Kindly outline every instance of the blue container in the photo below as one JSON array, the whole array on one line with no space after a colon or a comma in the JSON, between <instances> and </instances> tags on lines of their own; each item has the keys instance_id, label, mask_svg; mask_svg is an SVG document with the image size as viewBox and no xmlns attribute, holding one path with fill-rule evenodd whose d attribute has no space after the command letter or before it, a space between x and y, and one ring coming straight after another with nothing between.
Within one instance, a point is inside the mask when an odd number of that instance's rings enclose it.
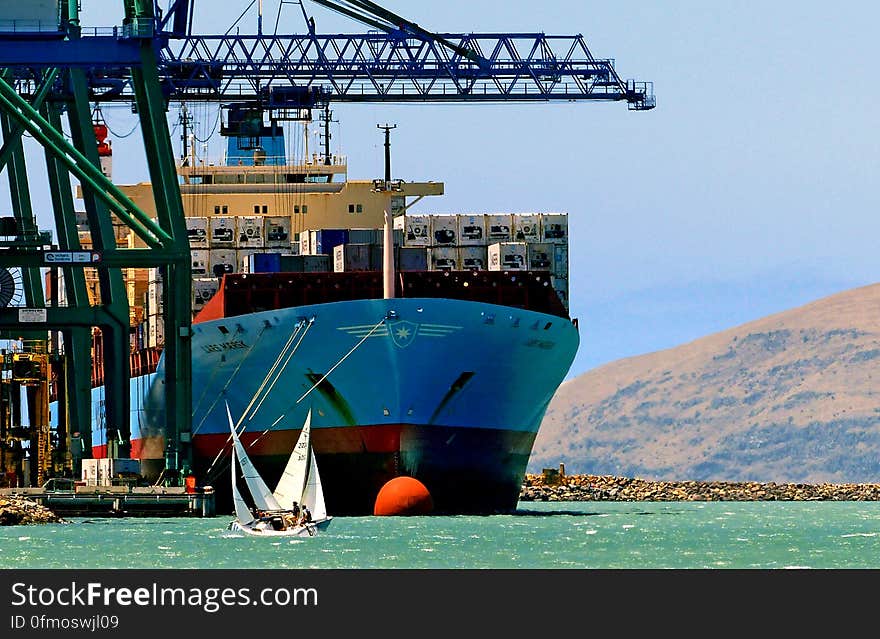
<instances>
[{"instance_id":1,"label":"blue container","mask_svg":"<svg viewBox=\"0 0 880 639\"><path fill-rule=\"evenodd\" d=\"M337 246L348 242L348 229L322 229L315 232L315 236L316 246L312 247L312 253L318 255L333 255L334 249Z\"/></svg>"},{"instance_id":2,"label":"blue container","mask_svg":"<svg viewBox=\"0 0 880 639\"><path fill-rule=\"evenodd\" d=\"M281 261L281 257L280 253L274 252L272 253L256 253L248 256L249 264L249 272L254 273L273 273L280 272Z\"/></svg>"}]
</instances>

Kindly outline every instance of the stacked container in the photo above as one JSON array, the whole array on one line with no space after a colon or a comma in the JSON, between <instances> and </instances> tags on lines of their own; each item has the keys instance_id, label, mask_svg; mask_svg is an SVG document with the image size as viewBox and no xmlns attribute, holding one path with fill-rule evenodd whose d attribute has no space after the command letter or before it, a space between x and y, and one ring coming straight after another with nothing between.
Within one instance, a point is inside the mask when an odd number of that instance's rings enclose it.
<instances>
[{"instance_id":1,"label":"stacked container","mask_svg":"<svg viewBox=\"0 0 880 639\"><path fill-rule=\"evenodd\" d=\"M513 238L513 216L510 214L486 214L485 219L487 245L502 242L510 242Z\"/></svg>"},{"instance_id":2,"label":"stacked container","mask_svg":"<svg viewBox=\"0 0 880 639\"><path fill-rule=\"evenodd\" d=\"M487 250L488 256L488 270L493 271L527 271L527 265L528 251L526 242L500 242L490 245Z\"/></svg>"},{"instance_id":3,"label":"stacked container","mask_svg":"<svg viewBox=\"0 0 880 639\"><path fill-rule=\"evenodd\" d=\"M458 238L458 245L462 247L467 246L486 246L487 237L486 239L485 215L481 214L457 214Z\"/></svg>"},{"instance_id":4,"label":"stacked container","mask_svg":"<svg viewBox=\"0 0 880 639\"><path fill-rule=\"evenodd\" d=\"M541 216L538 214L513 214L513 232L515 241L524 242L542 242L541 229Z\"/></svg>"},{"instance_id":5,"label":"stacked container","mask_svg":"<svg viewBox=\"0 0 880 639\"><path fill-rule=\"evenodd\" d=\"M371 264L371 243L347 243L338 245L334 249L334 272L343 272L366 271L370 270Z\"/></svg>"},{"instance_id":6,"label":"stacked container","mask_svg":"<svg viewBox=\"0 0 880 639\"><path fill-rule=\"evenodd\" d=\"M234 273L238 271L238 261L235 249L230 249L222 248L220 249L211 249L210 253L209 276L212 275L216 277L220 277L225 274Z\"/></svg>"},{"instance_id":7,"label":"stacked container","mask_svg":"<svg viewBox=\"0 0 880 639\"><path fill-rule=\"evenodd\" d=\"M189 243L191 248L209 248L209 230L207 217L186 217L186 224Z\"/></svg>"},{"instance_id":8,"label":"stacked container","mask_svg":"<svg viewBox=\"0 0 880 639\"><path fill-rule=\"evenodd\" d=\"M431 247L454 247L458 245L458 215L431 215Z\"/></svg>"},{"instance_id":9,"label":"stacked container","mask_svg":"<svg viewBox=\"0 0 880 639\"><path fill-rule=\"evenodd\" d=\"M236 244L236 225L235 216L214 216L209 219L209 227L210 233L209 246L212 248L235 248Z\"/></svg>"},{"instance_id":10,"label":"stacked container","mask_svg":"<svg viewBox=\"0 0 880 639\"><path fill-rule=\"evenodd\" d=\"M431 246L431 216L427 215L402 215L394 218L393 223L393 228L402 230L404 235L403 240L403 246L418 246L427 247Z\"/></svg>"},{"instance_id":11,"label":"stacked container","mask_svg":"<svg viewBox=\"0 0 880 639\"><path fill-rule=\"evenodd\" d=\"M219 279L213 278L194 278L192 282L193 286L192 307L193 311L200 311L204 306L219 289Z\"/></svg>"},{"instance_id":12,"label":"stacked container","mask_svg":"<svg viewBox=\"0 0 880 639\"><path fill-rule=\"evenodd\" d=\"M291 221L289 216L265 216L263 227L264 233L264 241L263 246L270 248L289 248L291 245Z\"/></svg>"},{"instance_id":13,"label":"stacked container","mask_svg":"<svg viewBox=\"0 0 880 639\"><path fill-rule=\"evenodd\" d=\"M236 228L237 248L261 248L265 246L264 230L265 222L265 218L261 216L249 216L236 216Z\"/></svg>"}]
</instances>

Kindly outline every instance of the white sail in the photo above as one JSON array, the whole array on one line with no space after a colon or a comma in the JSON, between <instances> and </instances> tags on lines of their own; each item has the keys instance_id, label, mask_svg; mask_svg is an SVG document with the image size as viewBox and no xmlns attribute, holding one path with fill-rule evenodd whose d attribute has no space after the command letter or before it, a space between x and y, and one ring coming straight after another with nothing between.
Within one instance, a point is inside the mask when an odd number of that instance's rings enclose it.
<instances>
[{"instance_id":1,"label":"white sail","mask_svg":"<svg viewBox=\"0 0 880 639\"><path fill-rule=\"evenodd\" d=\"M231 470L232 480L232 492L234 505L235 515L238 521L243 524L248 524L252 522L254 518L241 495L238 489L236 481L236 471L237 465L235 449L233 447L232 454Z\"/></svg>"},{"instance_id":2,"label":"white sail","mask_svg":"<svg viewBox=\"0 0 880 639\"><path fill-rule=\"evenodd\" d=\"M310 450L310 463L308 477L301 501L308 507L311 512L313 520L320 520L327 517L327 512L319 473L314 453Z\"/></svg>"},{"instance_id":3,"label":"white sail","mask_svg":"<svg viewBox=\"0 0 880 639\"><path fill-rule=\"evenodd\" d=\"M227 403L226 407L235 450L239 458L242 471L245 480L251 493L251 496L257 508L263 510L282 510L280 506L248 457L246 452L237 435L230 411Z\"/></svg>"},{"instance_id":4,"label":"white sail","mask_svg":"<svg viewBox=\"0 0 880 639\"><path fill-rule=\"evenodd\" d=\"M305 422L297 442L291 454L273 495L278 503L285 509L291 509L294 501L301 503L306 483L306 478L308 467L308 459L310 455L310 433L311 409L309 409Z\"/></svg>"}]
</instances>

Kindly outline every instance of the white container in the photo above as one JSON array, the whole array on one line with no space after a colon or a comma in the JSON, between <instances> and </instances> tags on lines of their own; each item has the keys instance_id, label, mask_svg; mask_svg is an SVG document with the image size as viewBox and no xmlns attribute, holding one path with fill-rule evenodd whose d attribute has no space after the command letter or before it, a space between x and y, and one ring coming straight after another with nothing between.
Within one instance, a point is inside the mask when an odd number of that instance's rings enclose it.
<instances>
[{"instance_id":1,"label":"white container","mask_svg":"<svg viewBox=\"0 0 880 639\"><path fill-rule=\"evenodd\" d=\"M98 486L98 459L89 458L81 459L81 481L85 482L87 486Z\"/></svg>"},{"instance_id":2,"label":"white container","mask_svg":"<svg viewBox=\"0 0 880 639\"><path fill-rule=\"evenodd\" d=\"M567 214L541 214L541 241L548 243L559 243L568 244L568 218Z\"/></svg>"},{"instance_id":3,"label":"white container","mask_svg":"<svg viewBox=\"0 0 880 639\"><path fill-rule=\"evenodd\" d=\"M569 307L569 293L568 278L564 278L553 276L553 286L564 306L568 311Z\"/></svg>"},{"instance_id":4,"label":"white container","mask_svg":"<svg viewBox=\"0 0 880 639\"><path fill-rule=\"evenodd\" d=\"M508 242L512 240L513 236L513 216L510 214L486 214L485 219L487 244L492 244L500 242Z\"/></svg>"},{"instance_id":5,"label":"white container","mask_svg":"<svg viewBox=\"0 0 880 639\"><path fill-rule=\"evenodd\" d=\"M161 281L156 280L148 282L147 299L147 312L150 316L164 313L163 298L163 286Z\"/></svg>"},{"instance_id":6,"label":"white container","mask_svg":"<svg viewBox=\"0 0 880 639\"><path fill-rule=\"evenodd\" d=\"M435 247L431 249L431 257L430 270L459 270L458 255L458 249L455 247Z\"/></svg>"},{"instance_id":7,"label":"white container","mask_svg":"<svg viewBox=\"0 0 880 639\"><path fill-rule=\"evenodd\" d=\"M200 310L213 296L219 290L219 282L218 278L210 277L212 278L193 278L193 287L192 306L193 310Z\"/></svg>"},{"instance_id":8,"label":"white container","mask_svg":"<svg viewBox=\"0 0 880 639\"><path fill-rule=\"evenodd\" d=\"M193 277L205 277L211 275L210 266L210 250L206 249L196 249L191 251L191 273Z\"/></svg>"},{"instance_id":9,"label":"white container","mask_svg":"<svg viewBox=\"0 0 880 639\"><path fill-rule=\"evenodd\" d=\"M237 272L242 273L249 273L249 256L263 251L260 249L236 249L236 258Z\"/></svg>"},{"instance_id":10,"label":"white container","mask_svg":"<svg viewBox=\"0 0 880 639\"><path fill-rule=\"evenodd\" d=\"M527 271L527 244L523 242L503 242L493 244L488 247L488 270L493 271Z\"/></svg>"},{"instance_id":11,"label":"white container","mask_svg":"<svg viewBox=\"0 0 880 639\"><path fill-rule=\"evenodd\" d=\"M304 230L299 233L298 247L299 245L299 255L311 255L311 236L309 230Z\"/></svg>"},{"instance_id":12,"label":"white container","mask_svg":"<svg viewBox=\"0 0 880 639\"><path fill-rule=\"evenodd\" d=\"M238 264L237 260L236 249L210 249L210 262L208 276L220 277L223 275L237 272Z\"/></svg>"},{"instance_id":13,"label":"white container","mask_svg":"<svg viewBox=\"0 0 880 639\"><path fill-rule=\"evenodd\" d=\"M264 218L264 246L271 248L286 248L290 247L292 243L291 232L291 221L289 216L268 216Z\"/></svg>"},{"instance_id":14,"label":"white container","mask_svg":"<svg viewBox=\"0 0 880 639\"><path fill-rule=\"evenodd\" d=\"M195 248L210 248L208 227L208 217L187 217L186 220L187 233L190 247Z\"/></svg>"},{"instance_id":15,"label":"white container","mask_svg":"<svg viewBox=\"0 0 880 639\"><path fill-rule=\"evenodd\" d=\"M236 222L236 228L237 248L261 248L265 246L264 233L264 227L265 219L261 216L250 216L238 216L235 218Z\"/></svg>"},{"instance_id":16,"label":"white container","mask_svg":"<svg viewBox=\"0 0 880 639\"><path fill-rule=\"evenodd\" d=\"M474 215L460 214L457 216L458 236L458 246L486 246L487 242L485 222L486 222L486 216L482 214Z\"/></svg>"},{"instance_id":17,"label":"white container","mask_svg":"<svg viewBox=\"0 0 880 639\"><path fill-rule=\"evenodd\" d=\"M486 246L464 246L458 248L459 254L459 263L461 270L488 270L488 251Z\"/></svg>"},{"instance_id":18,"label":"white container","mask_svg":"<svg viewBox=\"0 0 880 639\"><path fill-rule=\"evenodd\" d=\"M569 249L567 244L554 244L553 263L553 268L552 272L559 277L568 278L569 274Z\"/></svg>"},{"instance_id":19,"label":"white container","mask_svg":"<svg viewBox=\"0 0 880 639\"><path fill-rule=\"evenodd\" d=\"M513 214L513 229L515 241L534 242L541 242L541 216L536 214Z\"/></svg>"},{"instance_id":20,"label":"white container","mask_svg":"<svg viewBox=\"0 0 880 639\"><path fill-rule=\"evenodd\" d=\"M435 247L453 247L457 245L458 223L456 215L431 215L431 245Z\"/></svg>"},{"instance_id":21,"label":"white container","mask_svg":"<svg viewBox=\"0 0 880 639\"><path fill-rule=\"evenodd\" d=\"M556 245L544 243L527 243L528 266L528 270L533 271L542 271L553 272Z\"/></svg>"},{"instance_id":22,"label":"white container","mask_svg":"<svg viewBox=\"0 0 880 639\"><path fill-rule=\"evenodd\" d=\"M149 347L155 347L164 345L165 327L161 317L153 316L148 322L148 328L147 343Z\"/></svg>"},{"instance_id":23,"label":"white container","mask_svg":"<svg viewBox=\"0 0 880 639\"><path fill-rule=\"evenodd\" d=\"M334 247L334 272L342 272L365 271L370 270L370 243L346 243Z\"/></svg>"},{"instance_id":24,"label":"white container","mask_svg":"<svg viewBox=\"0 0 880 639\"><path fill-rule=\"evenodd\" d=\"M402 215L394 218L393 224L393 228L403 230L404 234L403 242L405 246L422 246L427 247L431 245L430 231L431 221L429 215Z\"/></svg>"},{"instance_id":25,"label":"white container","mask_svg":"<svg viewBox=\"0 0 880 639\"><path fill-rule=\"evenodd\" d=\"M234 248L236 245L236 227L235 216L230 216L216 216L209 218L210 241L210 248Z\"/></svg>"}]
</instances>

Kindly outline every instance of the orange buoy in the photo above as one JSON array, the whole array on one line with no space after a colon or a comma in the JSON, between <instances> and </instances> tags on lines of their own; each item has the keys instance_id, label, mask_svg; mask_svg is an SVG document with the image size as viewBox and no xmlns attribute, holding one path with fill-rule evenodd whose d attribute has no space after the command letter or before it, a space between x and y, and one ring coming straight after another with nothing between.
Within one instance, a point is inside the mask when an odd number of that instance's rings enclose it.
<instances>
[{"instance_id":1,"label":"orange buoy","mask_svg":"<svg viewBox=\"0 0 880 639\"><path fill-rule=\"evenodd\" d=\"M427 488L418 480L411 477L401 476L388 481L380 490L376 498L374 506L374 515L383 516L425 515L430 513L433 509L433 500Z\"/></svg>"}]
</instances>

